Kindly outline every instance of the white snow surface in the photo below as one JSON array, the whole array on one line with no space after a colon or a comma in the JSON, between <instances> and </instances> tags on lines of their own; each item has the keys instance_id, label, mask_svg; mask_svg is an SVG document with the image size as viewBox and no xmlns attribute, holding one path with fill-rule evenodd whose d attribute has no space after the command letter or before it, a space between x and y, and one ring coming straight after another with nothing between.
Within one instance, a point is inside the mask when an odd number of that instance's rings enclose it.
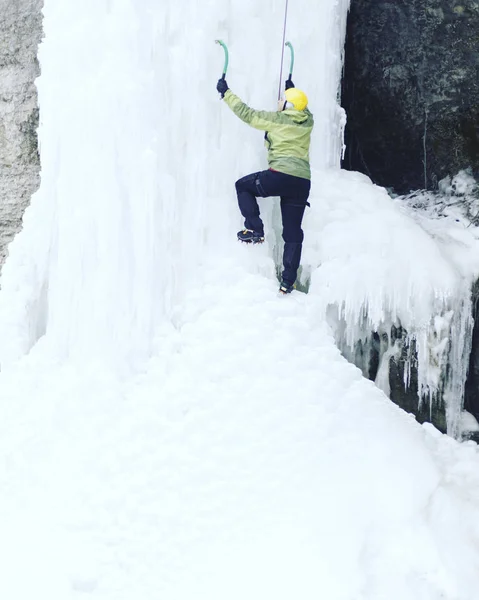
<instances>
[{"instance_id":1,"label":"white snow surface","mask_svg":"<svg viewBox=\"0 0 479 600\"><path fill-rule=\"evenodd\" d=\"M276 298L274 281L228 269L223 272L225 287L206 280L217 292L208 307L198 306L204 295L193 295L174 326L164 332L163 350L151 360L145 373L125 385L87 366L82 372L67 364L51 369L32 357L22 365L23 381L13 372L2 377L2 397L9 400L3 408L0 432L4 487L0 513L7 524L7 537L2 537L1 597L65 599L86 596L104 599L262 597L267 593L283 599L298 593L307 598L474 598L478 578L479 494L478 455L475 443L460 444L420 425L394 405L341 356L324 324L317 321L313 297L297 294L284 300ZM259 333L264 337L261 344L244 343Z\"/></svg>"},{"instance_id":2,"label":"white snow surface","mask_svg":"<svg viewBox=\"0 0 479 600\"><path fill-rule=\"evenodd\" d=\"M0 300L0 596L9 600L43 599L148 600L301 598L339 600L473 600L479 588L479 455L476 443L460 443L404 413L340 354L330 318L331 306L351 330L363 315L375 326L398 317L413 329L444 328L448 312L477 272L475 229L449 223L447 231L461 231L460 235L435 235L411 216L411 211L361 176L338 171L344 115L337 104L347 1L291 1L287 32L298 53L294 80L308 91L317 123L312 151L313 181L312 208L306 218L302 282L310 281L309 293L277 296L278 210L273 200L261 201L268 233L263 247L244 247L234 241L240 221L234 197L234 179L265 166L260 134L243 126L219 101L214 88L223 58L213 39L224 38L232 51L228 80L233 90L256 107L274 108L284 8L274 2L190 1L187 8L174 1L90 0L45 0L40 82L42 180L2 273ZM424 382L435 380L425 366Z\"/></svg>"}]
</instances>

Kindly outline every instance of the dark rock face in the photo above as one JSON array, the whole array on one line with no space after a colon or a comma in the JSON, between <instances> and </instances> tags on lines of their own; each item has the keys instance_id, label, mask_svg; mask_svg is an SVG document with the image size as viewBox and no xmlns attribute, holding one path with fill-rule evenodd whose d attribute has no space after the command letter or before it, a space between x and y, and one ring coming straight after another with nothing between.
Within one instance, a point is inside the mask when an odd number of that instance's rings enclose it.
<instances>
[{"instance_id":1,"label":"dark rock face","mask_svg":"<svg viewBox=\"0 0 479 600\"><path fill-rule=\"evenodd\" d=\"M347 37L342 102L348 116L346 135L347 149L343 167L367 174L376 183L402 193L421 188L435 188L438 181L448 175L453 175L463 168L472 167L476 173L479 169L479 0L351 0Z\"/></svg>"},{"instance_id":2,"label":"dark rock face","mask_svg":"<svg viewBox=\"0 0 479 600\"><path fill-rule=\"evenodd\" d=\"M469 365L469 370L465 388L465 409L475 416L479 422L479 281L475 283L473 290L473 310L474 326L472 340L472 346Z\"/></svg>"}]
</instances>

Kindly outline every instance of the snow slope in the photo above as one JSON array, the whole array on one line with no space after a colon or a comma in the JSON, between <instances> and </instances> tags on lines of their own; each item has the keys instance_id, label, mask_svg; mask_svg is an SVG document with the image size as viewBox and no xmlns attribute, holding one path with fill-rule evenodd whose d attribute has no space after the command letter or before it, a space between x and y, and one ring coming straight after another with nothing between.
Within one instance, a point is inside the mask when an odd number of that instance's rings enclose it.
<instances>
[{"instance_id":1,"label":"snow slope","mask_svg":"<svg viewBox=\"0 0 479 600\"><path fill-rule=\"evenodd\" d=\"M2 538L4 598L74 598L83 594L100 599L263 597L267 593L282 599L298 593L307 598L445 598L473 599L478 582L479 486L477 446L461 444L419 426L342 358L324 324L317 321L313 297L299 294L279 301L273 280L229 269L222 273L229 285L221 287L207 279L205 288L215 292L209 307L199 307L194 293L186 310L178 314L174 329L164 332L163 350L149 362L147 372L124 386L87 368L82 374L70 365L47 369L33 366L19 390L17 378L2 377L2 398L9 397L10 415L2 408L1 454L9 458L0 515L14 526L11 537L21 548L12 553L10 537ZM46 564L38 574L37 559ZM25 518L36 526L24 529ZM260 336L261 343L249 342Z\"/></svg>"},{"instance_id":2,"label":"snow slope","mask_svg":"<svg viewBox=\"0 0 479 600\"><path fill-rule=\"evenodd\" d=\"M264 165L260 135L241 126L219 101L213 87L223 62L214 38L223 37L231 44L231 87L254 105L274 107L275 71L271 49L280 49L283 8L272 2L189 2L188 9L174 1L86 0L80 8L69 0L45 0L45 38L40 57L42 187L33 200L2 275L0 299L0 597L12 600L38 599L157 600L290 597L368 600L473 600L479 585L479 457L475 443L460 444L406 415L341 355L325 316L331 305L354 311L375 299L382 279L384 305L422 323L437 309L430 298L462 282L449 262L438 254L433 241L382 192L360 177L338 172L343 116L336 103L347 2L298 0L291 4L288 35L297 43L297 82L307 83L317 121L313 152L314 180L313 208L307 219L304 273L311 276L310 293L277 297L278 211L273 202L263 206L268 229L267 244L258 248L240 246L233 240L240 224L233 193L234 178ZM408 259L401 263L398 283L385 277L398 259L398 245L382 238L370 247L362 215L369 210L396 241L408 234L420 244L424 261L408 276ZM377 249L384 262L375 279L354 278L355 296L344 283L377 259ZM417 284L425 295L422 303L408 292ZM364 243L363 262L354 262L361 239ZM436 265L445 281L424 267Z\"/></svg>"}]
</instances>

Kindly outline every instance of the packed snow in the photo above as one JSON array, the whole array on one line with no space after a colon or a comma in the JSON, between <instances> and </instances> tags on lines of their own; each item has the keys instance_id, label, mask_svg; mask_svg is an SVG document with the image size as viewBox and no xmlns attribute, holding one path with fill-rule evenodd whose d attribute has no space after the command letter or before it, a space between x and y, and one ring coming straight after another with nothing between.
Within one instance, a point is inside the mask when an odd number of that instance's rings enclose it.
<instances>
[{"instance_id":1,"label":"packed snow","mask_svg":"<svg viewBox=\"0 0 479 600\"><path fill-rule=\"evenodd\" d=\"M45 0L40 80L42 185L25 216L23 232L14 240L0 283L0 598L64 600L86 598L94 600L275 599L384 600L475 600L479 586L479 455L476 443L456 441L398 409L385 395L387 374L376 385L348 360L348 348L373 328L387 328L398 318L419 344L422 391L435 394L447 347L463 357L471 322L468 286L479 273L476 229L453 217L439 224L429 210L418 211L408 198L392 198L362 175L339 171L344 113L337 102L348 1L290 1L287 33L296 48L295 82L308 92L317 123L312 147L313 191L304 226L306 239L299 291L279 298L276 272L281 251L278 207L274 200L261 200L268 236L263 247L238 245L234 237L241 224L234 195L234 179L266 165L261 135L240 123L219 100L214 85L221 74L222 56L213 40L223 38L232 52L227 83L254 107L274 109L285 6L271 1L190 1L187 8L171 0L86 0L80 8L70 0ZM465 382L461 371L451 391L449 416L452 429L475 426L462 410L456 388Z\"/></svg>"}]
</instances>

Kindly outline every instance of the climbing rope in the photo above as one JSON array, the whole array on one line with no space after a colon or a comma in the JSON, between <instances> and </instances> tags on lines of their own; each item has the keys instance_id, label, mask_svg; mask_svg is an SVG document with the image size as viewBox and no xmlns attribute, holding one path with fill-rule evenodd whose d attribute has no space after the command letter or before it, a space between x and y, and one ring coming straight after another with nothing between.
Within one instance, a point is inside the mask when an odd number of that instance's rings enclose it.
<instances>
[{"instance_id":1,"label":"climbing rope","mask_svg":"<svg viewBox=\"0 0 479 600\"><path fill-rule=\"evenodd\" d=\"M281 60L280 77L279 81L278 102L281 98L281 94L283 71L284 49L285 47L286 33L287 20L288 8L289 0L286 0L285 11L284 25L283 32L282 49Z\"/></svg>"}]
</instances>

